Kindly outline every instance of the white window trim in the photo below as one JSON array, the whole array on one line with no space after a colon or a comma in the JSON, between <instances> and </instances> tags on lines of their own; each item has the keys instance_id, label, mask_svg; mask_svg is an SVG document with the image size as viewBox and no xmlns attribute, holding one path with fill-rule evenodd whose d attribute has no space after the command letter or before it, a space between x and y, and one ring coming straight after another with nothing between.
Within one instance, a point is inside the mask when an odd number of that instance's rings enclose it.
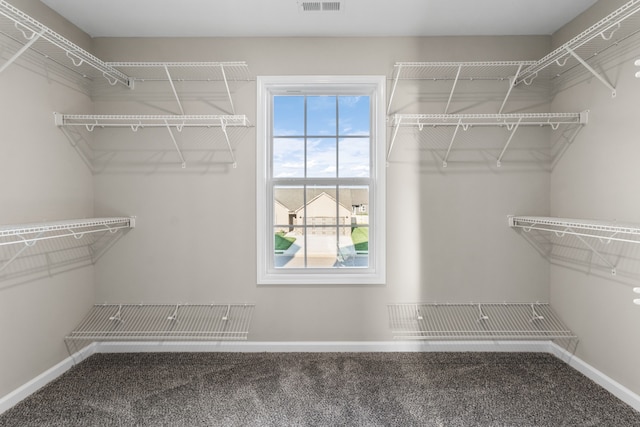
<instances>
[{"instance_id":1,"label":"white window trim","mask_svg":"<svg viewBox=\"0 0 640 427\"><path fill-rule=\"evenodd\" d=\"M257 81L257 119L256 124L257 146L257 198L257 284L262 285L330 285L337 284L380 285L386 283L386 219L385 215L386 171L385 153L386 149L385 76L258 76ZM271 199L267 181L270 165L270 144L265 143L270 139L271 108L270 103L273 95L290 93L296 89L303 90L308 94L310 89L321 87L319 94L336 93L358 87L369 92L372 111L372 130L371 168L370 205L375 209L370 212L372 220L369 239L374 250L369 254L369 268L339 269L277 269L270 267L273 228Z\"/></svg>"}]
</instances>

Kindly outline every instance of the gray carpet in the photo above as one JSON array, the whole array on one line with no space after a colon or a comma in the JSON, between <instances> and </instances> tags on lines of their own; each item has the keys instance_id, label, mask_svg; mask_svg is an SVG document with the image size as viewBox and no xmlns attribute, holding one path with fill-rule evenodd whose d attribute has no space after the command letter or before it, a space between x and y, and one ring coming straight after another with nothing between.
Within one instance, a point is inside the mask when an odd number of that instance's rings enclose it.
<instances>
[{"instance_id":1,"label":"gray carpet","mask_svg":"<svg viewBox=\"0 0 640 427\"><path fill-rule=\"evenodd\" d=\"M547 354L480 353L158 353L152 354L95 354L41 390L0 416L0 426L377 426L640 426L640 414L561 361Z\"/></svg>"}]
</instances>

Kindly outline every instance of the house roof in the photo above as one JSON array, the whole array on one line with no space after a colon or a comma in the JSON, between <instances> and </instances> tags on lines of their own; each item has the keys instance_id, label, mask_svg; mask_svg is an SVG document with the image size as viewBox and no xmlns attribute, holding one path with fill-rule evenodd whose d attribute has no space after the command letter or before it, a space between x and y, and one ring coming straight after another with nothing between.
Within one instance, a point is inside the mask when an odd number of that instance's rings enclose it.
<instances>
[{"instance_id":1,"label":"house roof","mask_svg":"<svg viewBox=\"0 0 640 427\"><path fill-rule=\"evenodd\" d=\"M322 188L307 187L307 200L310 201L318 197L324 193L334 199L338 199L340 205L350 210L355 205L365 205L369 204L368 189L361 188L353 189L349 189L341 188L337 196L335 188L320 187ZM276 188L274 192L274 199L291 211L296 211L303 207L304 203L304 193L302 188Z\"/></svg>"}]
</instances>

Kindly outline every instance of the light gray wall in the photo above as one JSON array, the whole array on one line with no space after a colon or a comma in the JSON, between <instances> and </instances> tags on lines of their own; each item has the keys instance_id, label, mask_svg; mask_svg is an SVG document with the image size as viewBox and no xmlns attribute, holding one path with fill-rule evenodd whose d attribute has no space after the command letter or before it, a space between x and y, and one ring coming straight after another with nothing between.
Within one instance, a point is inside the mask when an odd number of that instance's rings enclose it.
<instances>
[{"instance_id":1,"label":"light gray wall","mask_svg":"<svg viewBox=\"0 0 640 427\"><path fill-rule=\"evenodd\" d=\"M4 115L0 175L6 183L0 196L1 224L101 215L138 215L138 225L93 267L82 268L49 277L16 280L0 283L0 323L2 327L0 362L0 397L67 357L62 340L94 302L255 302L257 306L249 339L263 341L351 340L390 340L385 309L388 303L422 301L549 301L581 339L577 355L638 393L640 381L633 366L639 351L632 326L638 324L638 308L632 305L631 277L638 272L633 253L625 253L622 273L615 279L596 271L550 265L522 237L506 226L506 214L527 214L586 217L637 221L631 183L635 177L634 110L637 92L632 60L640 55L632 46L626 54L610 59L607 74L620 90L614 101L597 80L581 78L560 92L549 106L545 87L516 88L506 111L592 111L590 124L549 173L550 135L544 131L524 133L515 140L500 170L494 163L506 139L504 131L460 135L447 170L438 165L450 139L445 133L401 131L387 171L388 275L387 286L259 287L255 285L255 129L232 132L238 169L230 168L224 144L216 130L178 134L190 165L182 171L166 132L97 131L87 137L87 146L94 150L97 172L92 178L82 160L52 123L51 113L177 113L176 104L167 88L159 84L140 85L136 90L97 87L93 103L67 80L44 75L37 63L20 61L0 75L0 112ZM314 74L377 74L390 76L395 61L473 61L541 58L554 46L582 30L589 14L551 37L344 39L99 39L92 41L37 2L14 0L14 4L107 60L248 61L253 75ZM451 82L402 82L393 109L396 112L443 112ZM459 92L471 93L455 100L450 112L496 112L504 95L495 83L460 83ZM188 114L229 112L219 84L179 85ZM237 111L255 121L255 81L232 84ZM598 14L621 1L600 3L589 13Z\"/></svg>"},{"instance_id":2,"label":"light gray wall","mask_svg":"<svg viewBox=\"0 0 640 427\"><path fill-rule=\"evenodd\" d=\"M16 224L85 217L91 217L93 213L93 190L92 175L66 139L53 123L53 111L79 110L90 111L92 107L89 97L78 90L73 80L51 68L45 69L40 58L27 54L0 74L0 111L2 127L0 142L0 179L2 183L0 194L0 224ZM5 395L53 366L68 356L63 339L83 317L94 300L94 276L92 266L68 270L71 266L53 271L40 271L29 274L29 262L17 261L1 273L4 277L0 285L0 397ZM10 2L40 19L46 19L46 24L85 45L90 44L90 39L79 32L39 2L28 0ZM4 64L12 48L3 38L0 62ZM2 248L2 259L6 260L11 253L9 248Z\"/></svg>"},{"instance_id":3,"label":"light gray wall","mask_svg":"<svg viewBox=\"0 0 640 427\"><path fill-rule=\"evenodd\" d=\"M100 130L87 137L95 151L98 170L94 177L97 215L138 215L138 226L96 265L97 302L251 302L257 304L249 339L259 341L390 340L386 304L404 302L548 301L548 262L530 254L530 245L506 225L508 213L549 214L549 170L544 158L549 155L549 134L544 130L528 130L515 140L501 170L494 163L508 136L504 129L461 135L445 171L435 158L443 155L450 137L407 131L400 134L387 171L387 286L256 286L256 187L255 128L236 133L233 144L239 167L230 168L228 154L217 130L176 134L185 151L188 167L182 171L166 130ZM95 39L95 53L106 60L247 61L253 75L338 74L391 75L395 61L478 61L541 58L550 48L550 37L451 38L287 39ZM167 86L146 84L132 92L122 89L95 92L97 113L174 113L178 110ZM401 82L394 109L406 113L443 112L452 82ZM451 112L497 112L508 84L473 82L478 88L454 102ZM216 114L228 107L223 97L211 93L216 84L179 87L187 92L183 100L187 114ZM545 111L548 107L545 88L516 90L506 111ZM256 101L255 81L233 84L236 109L255 123ZM212 165L198 165L199 149L213 143Z\"/></svg>"},{"instance_id":4,"label":"light gray wall","mask_svg":"<svg viewBox=\"0 0 640 427\"><path fill-rule=\"evenodd\" d=\"M639 120L640 79L633 78L637 68L633 64L640 56L640 41L637 36L612 50L599 55L598 61L592 62L617 89L617 96L612 98L609 89L585 71L564 82L552 105L554 110L590 109L589 124L566 153L551 175L551 212L553 216L640 223L640 203L635 195L635 184L640 181L640 171L637 160L640 155L640 148L638 144ZM593 244L613 263L618 265L617 275L613 277L597 256L590 257L584 246L569 241L565 254L569 261L559 265L555 261L551 268L551 302L566 323L581 338L576 352L579 357L635 392L640 394L640 370L636 367L640 353L640 342L637 338L640 321L640 308L631 302L637 295L632 292L632 287L637 285L640 272L640 250L633 245L602 245L596 240ZM554 37L564 41L605 16L625 2L619 1L601 2Z\"/></svg>"}]
</instances>

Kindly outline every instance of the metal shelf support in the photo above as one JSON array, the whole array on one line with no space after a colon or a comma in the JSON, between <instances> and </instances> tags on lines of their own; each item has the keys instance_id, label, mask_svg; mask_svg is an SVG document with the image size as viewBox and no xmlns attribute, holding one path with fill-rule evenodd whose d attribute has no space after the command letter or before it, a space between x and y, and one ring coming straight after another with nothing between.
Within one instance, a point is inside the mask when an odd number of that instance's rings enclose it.
<instances>
[{"instance_id":1,"label":"metal shelf support","mask_svg":"<svg viewBox=\"0 0 640 427\"><path fill-rule=\"evenodd\" d=\"M517 123L514 125L512 125L512 129L509 137L502 151L497 160L497 167L501 167L501 161L515 134L523 118L519 118Z\"/></svg>"},{"instance_id":2,"label":"metal shelf support","mask_svg":"<svg viewBox=\"0 0 640 427\"><path fill-rule=\"evenodd\" d=\"M234 105L229 86L228 81L224 67L224 64L220 64L220 68L221 72L229 100L231 107L232 114L236 114Z\"/></svg>"},{"instance_id":3,"label":"metal shelf support","mask_svg":"<svg viewBox=\"0 0 640 427\"><path fill-rule=\"evenodd\" d=\"M170 125L169 126L168 120L165 120L165 124L171 139L181 161L181 166L183 169L186 168L186 162L176 140L175 135L174 135ZM181 127L177 128L181 130Z\"/></svg>"},{"instance_id":4,"label":"metal shelf support","mask_svg":"<svg viewBox=\"0 0 640 427\"><path fill-rule=\"evenodd\" d=\"M458 123L456 125L455 130L452 137L443 161L443 166L445 169L448 165L447 161L451 150L453 146L456 137L459 129L460 129L461 125L465 131L468 129L468 125L462 125L462 119L459 119Z\"/></svg>"},{"instance_id":5,"label":"metal shelf support","mask_svg":"<svg viewBox=\"0 0 640 427\"><path fill-rule=\"evenodd\" d=\"M522 63L518 65L518 68L514 76L509 78L509 87L506 95L504 99L498 112L498 114L502 114L505 106L510 95L514 87L518 77L519 76L524 64L523 65Z\"/></svg>"},{"instance_id":6,"label":"metal shelf support","mask_svg":"<svg viewBox=\"0 0 640 427\"><path fill-rule=\"evenodd\" d=\"M45 32L47 30L43 29L38 33L33 33L30 37L26 37L29 41L21 48L10 58L0 67L0 73L4 71L7 68L35 43Z\"/></svg>"},{"instance_id":7,"label":"metal shelf support","mask_svg":"<svg viewBox=\"0 0 640 427\"><path fill-rule=\"evenodd\" d=\"M170 85L175 98L179 107L180 113L180 114L185 115L184 110L182 104L178 95L169 70L167 65L165 64L164 68L167 75L168 79Z\"/></svg>"},{"instance_id":8,"label":"metal shelf support","mask_svg":"<svg viewBox=\"0 0 640 427\"><path fill-rule=\"evenodd\" d=\"M616 97L616 89L601 75L585 61L579 56L569 47L565 47L568 53L572 56L582 65L593 75L607 87L611 92L611 97L614 98Z\"/></svg>"},{"instance_id":9,"label":"metal shelf support","mask_svg":"<svg viewBox=\"0 0 640 427\"><path fill-rule=\"evenodd\" d=\"M457 84L459 79L460 73L462 69L462 65L459 65L458 68L450 93L444 112L446 114L448 113L449 107Z\"/></svg>"},{"instance_id":10,"label":"metal shelf support","mask_svg":"<svg viewBox=\"0 0 640 427\"><path fill-rule=\"evenodd\" d=\"M225 139L230 155L232 159L232 166L233 168L237 168L237 164L235 156L232 148L227 130L227 124L224 118L220 118L220 125L223 133L225 137Z\"/></svg>"}]
</instances>

